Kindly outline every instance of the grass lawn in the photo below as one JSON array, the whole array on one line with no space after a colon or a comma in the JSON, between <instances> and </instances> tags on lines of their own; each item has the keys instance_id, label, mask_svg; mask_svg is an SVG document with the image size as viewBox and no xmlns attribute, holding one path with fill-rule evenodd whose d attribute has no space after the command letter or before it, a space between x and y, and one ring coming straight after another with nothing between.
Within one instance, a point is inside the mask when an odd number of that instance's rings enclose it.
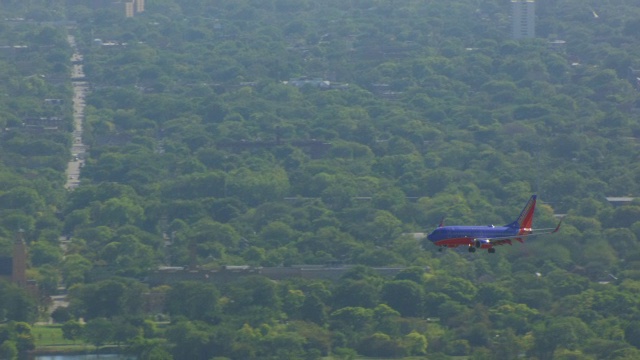
<instances>
[{"instance_id":1,"label":"grass lawn","mask_svg":"<svg viewBox=\"0 0 640 360\"><path fill-rule=\"evenodd\" d=\"M80 339L73 341L68 340L63 338L62 325L57 324L53 325L36 324L32 326L32 333L35 343L35 351L42 354L73 354L94 353L98 352L105 353L117 353L121 351L121 348L108 344L96 349L94 345L87 343Z\"/></svg>"},{"instance_id":2,"label":"grass lawn","mask_svg":"<svg viewBox=\"0 0 640 360\"><path fill-rule=\"evenodd\" d=\"M32 325L32 332L36 347L58 346L71 347L84 347L85 345L82 340L71 341L63 338L62 325Z\"/></svg>"}]
</instances>

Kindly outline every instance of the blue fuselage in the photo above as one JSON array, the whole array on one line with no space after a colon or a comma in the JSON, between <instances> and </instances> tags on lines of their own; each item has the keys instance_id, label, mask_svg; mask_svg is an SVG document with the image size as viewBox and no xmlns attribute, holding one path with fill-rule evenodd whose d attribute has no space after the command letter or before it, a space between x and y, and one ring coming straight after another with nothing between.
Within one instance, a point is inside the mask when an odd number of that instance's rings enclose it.
<instances>
[{"instance_id":1,"label":"blue fuselage","mask_svg":"<svg viewBox=\"0 0 640 360\"><path fill-rule=\"evenodd\" d=\"M517 236L520 228L502 226L498 227L492 226L445 226L437 228L427 236L427 239L437 245L453 246L462 245L472 245L474 240L479 239L507 238Z\"/></svg>"}]
</instances>

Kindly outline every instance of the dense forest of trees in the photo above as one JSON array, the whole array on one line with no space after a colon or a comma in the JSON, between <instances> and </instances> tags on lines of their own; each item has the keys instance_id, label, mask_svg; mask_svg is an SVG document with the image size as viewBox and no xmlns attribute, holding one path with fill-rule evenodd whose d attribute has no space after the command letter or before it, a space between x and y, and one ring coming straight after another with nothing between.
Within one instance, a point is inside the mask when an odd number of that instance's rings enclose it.
<instances>
[{"instance_id":1,"label":"dense forest of trees","mask_svg":"<svg viewBox=\"0 0 640 360\"><path fill-rule=\"evenodd\" d=\"M537 39L511 40L510 1L263 0L147 0L145 12L128 19L115 8L91 9L80 1L34 1L5 1L0 7L0 77L0 217L0 253L9 254L15 232L22 228L29 246L30 277L37 280L41 294L54 294L59 283L68 288L70 305L53 313L69 339L80 338L95 345L123 343L141 359L292 359L423 356L433 360L465 355L470 359L640 359L640 201L614 208L605 197L640 195L640 99L633 69L640 69L640 8L624 0L536 0ZM567 214L561 233L500 249L494 254L438 249L408 233L431 231L445 215L447 223L502 224L510 222L533 192L541 196L534 226L554 227L557 215ZM178 283L150 289L143 279L159 265L188 265L192 252L203 269L231 265L273 266L339 264L357 265L336 283L317 280L273 281L257 276L226 284ZM91 148L77 189L68 192L63 188L72 139L69 33L74 35L84 58L84 70L91 85L82 140ZM8 357L33 347L27 324L36 320L39 301L11 284L0 284L0 353ZM63 118L58 131L36 132L27 127L28 118ZM151 292L166 299L163 314L145 313L144 298ZM382 278L369 268L380 266L407 267L394 278ZM44 98L65 99L59 106L45 103ZM308 79L303 87L284 82L294 79ZM76 21L73 27L62 26L61 20ZM99 46L98 38L117 45ZM71 239L62 249L60 236Z\"/></svg>"}]
</instances>

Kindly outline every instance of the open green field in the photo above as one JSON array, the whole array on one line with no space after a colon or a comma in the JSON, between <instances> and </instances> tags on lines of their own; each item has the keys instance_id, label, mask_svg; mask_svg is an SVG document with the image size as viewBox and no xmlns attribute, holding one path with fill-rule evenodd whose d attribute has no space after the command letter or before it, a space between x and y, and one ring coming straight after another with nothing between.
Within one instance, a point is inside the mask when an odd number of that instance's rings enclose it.
<instances>
[{"instance_id":1,"label":"open green field","mask_svg":"<svg viewBox=\"0 0 640 360\"><path fill-rule=\"evenodd\" d=\"M73 349L84 349L85 347L90 345L86 344L81 340L77 340L73 341L64 339L61 325L34 325L32 328L32 333L34 337L36 348L45 347L57 347Z\"/></svg>"}]
</instances>

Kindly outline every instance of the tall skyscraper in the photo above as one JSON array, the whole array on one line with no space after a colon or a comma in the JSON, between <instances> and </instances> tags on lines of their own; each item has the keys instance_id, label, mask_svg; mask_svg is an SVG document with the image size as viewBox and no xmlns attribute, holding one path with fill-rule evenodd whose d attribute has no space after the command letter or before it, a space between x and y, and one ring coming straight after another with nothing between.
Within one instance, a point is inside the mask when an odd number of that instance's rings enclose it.
<instances>
[{"instance_id":1,"label":"tall skyscraper","mask_svg":"<svg viewBox=\"0 0 640 360\"><path fill-rule=\"evenodd\" d=\"M133 17L135 14L139 13L144 12L144 0L126 0L125 5L125 16L128 17Z\"/></svg>"},{"instance_id":2,"label":"tall skyscraper","mask_svg":"<svg viewBox=\"0 0 640 360\"><path fill-rule=\"evenodd\" d=\"M135 13L135 6L134 1L128 1L124 3L125 9L125 17L133 17Z\"/></svg>"},{"instance_id":3,"label":"tall skyscraper","mask_svg":"<svg viewBox=\"0 0 640 360\"><path fill-rule=\"evenodd\" d=\"M26 272L27 256L26 246L23 239L23 233L19 232L16 237L12 254L12 256L0 256L0 280L10 281L20 286L25 287L27 284Z\"/></svg>"},{"instance_id":4,"label":"tall skyscraper","mask_svg":"<svg viewBox=\"0 0 640 360\"><path fill-rule=\"evenodd\" d=\"M535 38L535 0L511 0L512 10L512 36L514 39Z\"/></svg>"},{"instance_id":5,"label":"tall skyscraper","mask_svg":"<svg viewBox=\"0 0 640 360\"><path fill-rule=\"evenodd\" d=\"M12 262L12 281L18 285L24 287L27 285L26 271L27 255L26 246L23 237L23 233L24 232L20 231L17 236L14 242L14 246Z\"/></svg>"}]
</instances>

